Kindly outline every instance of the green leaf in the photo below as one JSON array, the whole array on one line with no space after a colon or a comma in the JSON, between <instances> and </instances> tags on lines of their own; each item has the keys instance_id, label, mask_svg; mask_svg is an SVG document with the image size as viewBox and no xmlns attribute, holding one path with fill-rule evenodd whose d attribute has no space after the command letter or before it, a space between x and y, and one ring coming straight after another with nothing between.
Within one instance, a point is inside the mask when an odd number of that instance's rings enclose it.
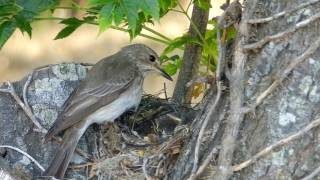
<instances>
[{"instance_id":1,"label":"green leaf","mask_svg":"<svg viewBox=\"0 0 320 180\"><path fill-rule=\"evenodd\" d=\"M77 25L69 25L61 30L54 39L55 40L64 38L68 36L76 30L81 24Z\"/></svg>"},{"instance_id":2,"label":"green leaf","mask_svg":"<svg viewBox=\"0 0 320 180\"><path fill-rule=\"evenodd\" d=\"M132 30L133 37L135 37L135 30L137 26L137 21L139 16L138 15L138 4L136 0L123 0L123 4L122 4L126 12L127 19L129 28L130 29Z\"/></svg>"},{"instance_id":3,"label":"green leaf","mask_svg":"<svg viewBox=\"0 0 320 180\"><path fill-rule=\"evenodd\" d=\"M103 32L104 31L108 28L109 28L112 23L112 13L115 6L115 4L111 3L104 5L103 7L100 11L99 16L99 33Z\"/></svg>"},{"instance_id":4,"label":"green leaf","mask_svg":"<svg viewBox=\"0 0 320 180\"><path fill-rule=\"evenodd\" d=\"M177 1L179 0L159 0L160 12L160 17L164 16L169 10L170 9L171 9L177 6Z\"/></svg>"},{"instance_id":5,"label":"green leaf","mask_svg":"<svg viewBox=\"0 0 320 180\"><path fill-rule=\"evenodd\" d=\"M201 8L201 9L208 10L212 7L210 3L210 0L195 0L195 2L194 2L197 6Z\"/></svg>"},{"instance_id":6,"label":"green leaf","mask_svg":"<svg viewBox=\"0 0 320 180\"><path fill-rule=\"evenodd\" d=\"M158 0L142 0L138 1L140 2L140 7L144 13L148 14L149 15L150 15L157 20L159 20L159 13L160 9Z\"/></svg>"},{"instance_id":7,"label":"green leaf","mask_svg":"<svg viewBox=\"0 0 320 180\"><path fill-rule=\"evenodd\" d=\"M115 25L118 26L122 21L125 14L125 10L124 10L123 6L117 6L119 7L115 7L113 14L114 20Z\"/></svg>"},{"instance_id":8,"label":"green leaf","mask_svg":"<svg viewBox=\"0 0 320 180\"><path fill-rule=\"evenodd\" d=\"M186 44L188 41L188 36L184 36L186 35L176 38L170 42L170 43L164 50L162 54L164 54L164 55L169 53L173 51L178 48L183 47L185 43Z\"/></svg>"},{"instance_id":9,"label":"green leaf","mask_svg":"<svg viewBox=\"0 0 320 180\"><path fill-rule=\"evenodd\" d=\"M165 65L163 69L165 69L163 70L171 76L173 75L177 72L178 68L177 65L172 63L169 63Z\"/></svg>"},{"instance_id":10,"label":"green leaf","mask_svg":"<svg viewBox=\"0 0 320 180\"><path fill-rule=\"evenodd\" d=\"M95 5L104 4L102 5L112 3L116 1L114 0L89 0L89 5Z\"/></svg>"},{"instance_id":11,"label":"green leaf","mask_svg":"<svg viewBox=\"0 0 320 180\"><path fill-rule=\"evenodd\" d=\"M0 5L0 16L8 16L17 14L18 12L22 10L23 9L15 4L13 4L9 3L11 4L6 4Z\"/></svg>"},{"instance_id":12,"label":"green leaf","mask_svg":"<svg viewBox=\"0 0 320 180\"><path fill-rule=\"evenodd\" d=\"M37 15L41 12L50 9L58 3L58 0L0 0L0 14L2 13L0 20L1 25L0 26L0 49L12 34L17 27L23 32L27 32L31 37L31 29L30 22L32 22L33 17ZM11 14L7 16L6 14Z\"/></svg>"},{"instance_id":13,"label":"green leaf","mask_svg":"<svg viewBox=\"0 0 320 180\"><path fill-rule=\"evenodd\" d=\"M84 22L83 21L79 19L72 17L74 18L71 18L65 19L60 22L60 24L71 25L80 25Z\"/></svg>"},{"instance_id":14,"label":"green leaf","mask_svg":"<svg viewBox=\"0 0 320 180\"><path fill-rule=\"evenodd\" d=\"M14 21L7 21L3 23L0 26L0 48L2 48L6 41L7 41L14 31L16 27L16 25Z\"/></svg>"},{"instance_id":15,"label":"green leaf","mask_svg":"<svg viewBox=\"0 0 320 180\"><path fill-rule=\"evenodd\" d=\"M31 39L32 33L32 29L30 23L22 16L16 15L18 16L15 16L16 23L18 28L19 28L22 33L27 32L27 33Z\"/></svg>"}]
</instances>

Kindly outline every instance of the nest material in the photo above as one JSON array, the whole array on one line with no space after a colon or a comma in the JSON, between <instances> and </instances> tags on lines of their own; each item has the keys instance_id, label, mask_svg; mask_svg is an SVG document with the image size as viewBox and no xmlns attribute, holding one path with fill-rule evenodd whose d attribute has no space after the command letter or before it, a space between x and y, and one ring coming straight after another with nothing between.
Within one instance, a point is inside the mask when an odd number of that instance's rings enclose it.
<instances>
[{"instance_id":1,"label":"nest material","mask_svg":"<svg viewBox=\"0 0 320 180\"><path fill-rule=\"evenodd\" d=\"M181 120L179 119L180 115L180 109L175 104L171 103L166 99L162 99L152 95L144 95L137 111L129 111L117 119L116 124L118 125L111 124L102 127L103 151L99 152L100 156L95 162L90 164L91 168L90 176L104 179L107 177L112 177L118 179L143 179L148 176L155 178L162 178L169 173L167 170L172 165L180 151L184 138L188 135L187 128L180 126Z\"/></svg>"}]
</instances>

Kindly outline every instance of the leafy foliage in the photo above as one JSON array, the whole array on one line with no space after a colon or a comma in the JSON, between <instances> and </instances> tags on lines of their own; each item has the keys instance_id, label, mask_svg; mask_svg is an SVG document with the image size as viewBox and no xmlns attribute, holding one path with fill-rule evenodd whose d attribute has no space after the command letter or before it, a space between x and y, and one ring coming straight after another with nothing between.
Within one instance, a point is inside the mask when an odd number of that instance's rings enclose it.
<instances>
[{"instance_id":1,"label":"leafy foliage","mask_svg":"<svg viewBox=\"0 0 320 180\"><path fill-rule=\"evenodd\" d=\"M58 0L15 0L17 1L9 0L0 0L0 48L2 47L12 34L16 28L19 28L21 32L26 32L31 38L31 31L32 29L30 24L35 16L42 12L51 8L58 3Z\"/></svg>"}]
</instances>

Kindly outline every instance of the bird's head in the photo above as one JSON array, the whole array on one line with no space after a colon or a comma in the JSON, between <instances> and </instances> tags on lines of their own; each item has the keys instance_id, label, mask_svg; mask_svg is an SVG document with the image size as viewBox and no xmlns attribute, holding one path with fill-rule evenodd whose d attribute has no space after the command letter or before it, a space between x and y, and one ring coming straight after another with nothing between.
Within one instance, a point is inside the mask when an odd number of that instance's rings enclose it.
<instances>
[{"instance_id":1,"label":"bird's head","mask_svg":"<svg viewBox=\"0 0 320 180\"><path fill-rule=\"evenodd\" d=\"M159 63L159 57L156 52L147 46L142 44L131 44L133 45L129 45L122 48L122 53L124 53L129 56L129 60L136 64L140 71L145 75L146 75L152 72L157 72L161 74L162 76L171 81L172 81L172 79L161 67Z\"/></svg>"}]
</instances>

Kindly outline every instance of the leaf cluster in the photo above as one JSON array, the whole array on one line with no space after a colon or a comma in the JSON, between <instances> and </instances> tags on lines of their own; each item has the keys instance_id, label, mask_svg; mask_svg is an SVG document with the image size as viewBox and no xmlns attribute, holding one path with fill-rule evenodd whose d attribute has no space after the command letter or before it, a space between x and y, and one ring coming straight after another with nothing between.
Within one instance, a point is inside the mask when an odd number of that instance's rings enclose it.
<instances>
[{"instance_id":1,"label":"leaf cluster","mask_svg":"<svg viewBox=\"0 0 320 180\"><path fill-rule=\"evenodd\" d=\"M30 39L32 35L32 29L30 24L33 20L35 16L42 12L51 8L58 4L58 0L0 0L0 49L13 33L16 28L19 28L21 32L25 32L29 35Z\"/></svg>"}]
</instances>

